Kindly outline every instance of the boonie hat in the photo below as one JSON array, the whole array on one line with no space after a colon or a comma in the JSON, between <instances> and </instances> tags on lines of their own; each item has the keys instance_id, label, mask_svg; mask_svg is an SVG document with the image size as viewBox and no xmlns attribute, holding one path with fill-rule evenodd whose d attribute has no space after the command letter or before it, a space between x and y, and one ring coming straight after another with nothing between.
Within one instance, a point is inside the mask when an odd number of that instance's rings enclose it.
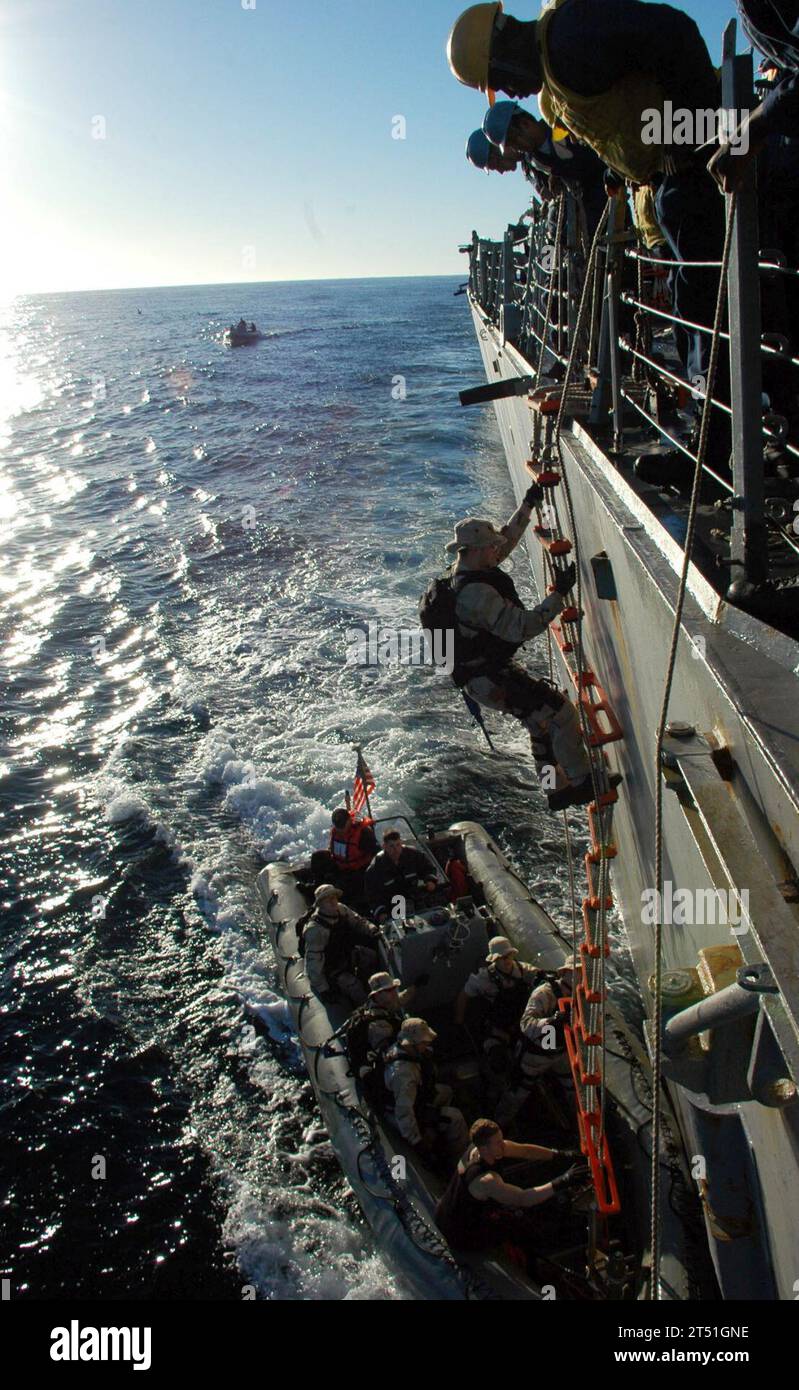
<instances>
[{"instance_id":1,"label":"boonie hat","mask_svg":"<svg viewBox=\"0 0 799 1390\"><path fill-rule=\"evenodd\" d=\"M381 992L395 988L399 988L401 984L401 980L393 978L389 972L378 972L369 977L369 997Z\"/></svg>"},{"instance_id":2,"label":"boonie hat","mask_svg":"<svg viewBox=\"0 0 799 1390\"><path fill-rule=\"evenodd\" d=\"M487 958L489 962L496 961L509 955L518 956L519 952L512 944L509 939L503 936L499 936L492 938L489 942L489 953Z\"/></svg>"},{"instance_id":3,"label":"boonie hat","mask_svg":"<svg viewBox=\"0 0 799 1390\"><path fill-rule=\"evenodd\" d=\"M447 552L452 552L475 547L479 548L490 545L498 541L505 541L505 535L495 527L491 521L471 517L458 522L454 529L454 539L446 545Z\"/></svg>"},{"instance_id":4,"label":"boonie hat","mask_svg":"<svg viewBox=\"0 0 799 1390\"><path fill-rule=\"evenodd\" d=\"M314 905L317 905L327 898L334 897L340 900L343 895L342 890L331 884L321 884L315 891L314 896Z\"/></svg>"},{"instance_id":5,"label":"boonie hat","mask_svg":"<svg viewBox=\"0 0 799 1390\"><path fill-rule=\"evenodd\" d=\"M422 1018L406 1018L401 1025L398 1036L398 1042L422 1043L435 1041L437 1035Z\"/></svg>"}]
</instances>

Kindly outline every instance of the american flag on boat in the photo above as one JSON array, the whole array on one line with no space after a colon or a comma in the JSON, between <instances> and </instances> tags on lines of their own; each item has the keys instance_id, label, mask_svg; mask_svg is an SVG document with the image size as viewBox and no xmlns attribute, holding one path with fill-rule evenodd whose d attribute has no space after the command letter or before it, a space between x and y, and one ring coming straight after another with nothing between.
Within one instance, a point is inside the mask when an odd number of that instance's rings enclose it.
<instances>
[{"instance_id":1,"label":"american flag on boat","mask_svg":"<svg viewBox=\"0 0 799 1390\"><path fill-rule=\"evenodd\" d=\"M352 795L352 810L357 816L366 806L368 810L368 798L370 793L374 791L376 785L372 774L359 751L357 755L357 762Z\"/></svg>"}]
</instances>

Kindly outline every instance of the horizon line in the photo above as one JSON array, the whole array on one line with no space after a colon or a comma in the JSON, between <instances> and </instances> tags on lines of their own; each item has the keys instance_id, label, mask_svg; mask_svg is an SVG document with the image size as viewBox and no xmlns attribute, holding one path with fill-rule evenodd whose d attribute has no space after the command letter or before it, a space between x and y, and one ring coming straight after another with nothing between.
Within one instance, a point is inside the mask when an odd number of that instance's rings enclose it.
<instances>
[{"instance_id":1,"label":"horizon line","mask_svg":"<svg viewBox=\"0 0 799 1390\"><path fill-rule=\"evenodd\" d=\"M213 281L183 282L155 285L110 286L72 289L24 290L9 292L6 302L12 302L16 299L55 295L118 293L130 293L164 289L249 287L280 284L285 285L295 284L330 283L419 279L445 279L462 280L464 275L453 272L431 273L403 275L343 276L325 277L295 277L256 281Z\"/></svg>"}]
</instances>

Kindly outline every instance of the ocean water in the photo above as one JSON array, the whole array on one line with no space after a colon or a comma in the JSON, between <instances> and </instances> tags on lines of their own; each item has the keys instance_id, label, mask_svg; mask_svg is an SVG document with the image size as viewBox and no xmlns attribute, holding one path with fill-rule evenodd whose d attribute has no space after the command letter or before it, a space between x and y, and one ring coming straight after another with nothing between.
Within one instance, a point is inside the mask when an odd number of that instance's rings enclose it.
<instances>
[{"instance_id":1,"label":"ocean water","mask_svg":"<svg viewBox=\"0 0 799 1390\"><path fill-rule=\"evenodd\" d=\"M462 411L456 392L483 379L465 297L453 298L454 278L167 289L29 297L1 310L2 380L2 828L2 1269L15 1297L239 1299L245 1286L263 1299L385 1299L405 1296L394 1272L384 1265L332 1154L283 1018L253 884L262 863L324 844L331 810L352 780L357 739L377 779L374 809L401 802L425 825L475 816L494 833L563 927L570 925L561 821L545 814L524 738L497 716L488 719L499 749L491 755L449 682L406 666L358 667L348 633L368 623L414 623L419 592L444 562L443 546L457 517L476 512L504 520L515 506L491 409ZM229 350L220 335L242 313L265 331L257 346ZM525 558L513 567L522 592L535 599ZM547 671L543 640L529 653L532 669ZM584 848L584 818L574 817L576 853ZM249 1026L253 1011L273 1024L269 1032Z\"/></svg>"}]
</instances>

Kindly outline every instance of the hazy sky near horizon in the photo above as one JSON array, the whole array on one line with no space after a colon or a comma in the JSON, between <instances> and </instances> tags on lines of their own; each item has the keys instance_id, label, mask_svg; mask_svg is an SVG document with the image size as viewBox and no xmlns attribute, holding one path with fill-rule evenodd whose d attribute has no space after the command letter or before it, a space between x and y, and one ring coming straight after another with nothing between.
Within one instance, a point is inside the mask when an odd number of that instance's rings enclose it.
<instances>
[{"instance_id":1,"label":"hazy sky near horizon","mask_svg":"<svg viewBox=\"0 0 799 1390\"><path fill-rule=\"evenodd\" d=\"M456 250L474 228L496 236L526 203L522 175L486 176L468 166L463 153L466 137L482 121L485 100L450 77L443 51L448 31L465 0L402 4L391 0L122 0L1 0L0 107L8 240L0 291L22 292L287 279L459 273L466 265ZM719 59L722 27L734 11L734 0L688 0L682 5L699 23L715 61ZM533 18L541 6L509 0L505 7L520 18Z\"/></svg>"}]
</instances>

